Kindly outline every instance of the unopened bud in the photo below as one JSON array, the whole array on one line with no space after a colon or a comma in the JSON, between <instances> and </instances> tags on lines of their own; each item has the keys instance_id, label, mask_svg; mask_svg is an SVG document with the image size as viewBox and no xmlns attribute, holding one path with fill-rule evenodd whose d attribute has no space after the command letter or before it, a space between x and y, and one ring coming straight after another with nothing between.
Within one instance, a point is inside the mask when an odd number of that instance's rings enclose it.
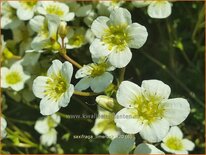
<instances>
[{"instance_id":1,"label":"unopened bud","mask_svg":"<svg viewBox=\"0 0 206 155\"><path fill-rule=\"evenodd\" d=\"M103 95L99 95L101 96L96 97L96 101L100 107L104 108L104 109L112 112L113 111L114 111L115 104L115 100L113 98Z\"/></svg>"},{"instance_id":2,"label":"unopened bud","mask_svg":"<svg viewBox=\"0 0 206 155\"><path fill-rule=\"evenodd\" d=\"M61 22L58 28L58 33L63 40L67 35L68 33L68 29L67 24L66 22Z\"/></svg>"},{"instance_id":3,"label":"unopened bud","mask_svg":"<svg viewBox=\"0 0 206 155\"><path fill-rule=\"evenodd\" d=\"M10 59L14 57L12 56L14 56L12 52L7 49L9 48L5 48L3 51L3 55L6 59Z\"/></svg>"}]
</instances>

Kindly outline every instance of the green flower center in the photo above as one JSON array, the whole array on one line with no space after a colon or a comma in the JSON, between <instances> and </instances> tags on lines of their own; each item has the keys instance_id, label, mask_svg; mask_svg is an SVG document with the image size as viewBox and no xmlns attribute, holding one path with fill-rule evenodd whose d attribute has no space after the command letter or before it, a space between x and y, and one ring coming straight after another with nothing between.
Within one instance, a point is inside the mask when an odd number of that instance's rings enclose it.
<instances>
[{"instance_id":1,"label":"green flower center","mask_svg":"<svg viewBox=\"0 0 206 155\"><path fill-rule=\"evenodd\" d=\"M48 23L45 19L43 26L42 24L42 26L40 31L39 34L45 37L45 38L49 36Z\"/></svg>"},{"instance_id":2,"label":"green flower center","mask_svg":"<svg viewBox=\"0 0 206 155\"><path fill-rule=\"evenodd\" d=\"M121 51L124 50L127 46L130 39L128 35L127 29L127 25L125 24L121 24L123 25L111 26L107 29L105 31L102 38L102 41L108 45L108 49L111 50L115 47L117 51Z\"/></svg>"},{"instance_id":3,"label":"green flower center","mask_svg":"<svg viewBox=\"0 0 206 155\"><path fill-rule=\"evenodd\" d=\"M56 123L52 117L50 116L48 116L47 120L48 118L47 122L48 120L48 126L51 128L55 127Z\"/></svg>"},{"instance_id":4,"label":"green flower center","mask_svg":"<svg viewBox=\"0 0 206 155\"><path fill-rule=\"evenodd\" d=\"M52 81L50 78L47 82L47 87L45 92L45 96L46 95L55 100L57 100L67 91L68 85L66 81L62 76L60 73L58 76L53 76Z\"/></svg>"},{"instance_id":5,"label":"green flower center","mask_svg":"<svg viewBox=\"0 0 206 155\"><path fill-rule=\"evenodd\" d=\"M64 14L64 12L59 6L55 5L50 5L46 8L46 12L49 14L53 14L59 16L65 15Z\"/></svg>"},{"instance_id":6,"label":"green flower center","mask_svg":"<svg viewBox=\"0 0 206 155\"><path fill-rule=\"evenodd\" d=\"M143 121L148 124L149 124L157 120L162 118L164 114L164 107L159 104L160 103L158 98L156 97L152 97L148 99L147 99L143 96L139 96L141 97L137 97L134 103L134 105L137 111L136 116Z\"/></svg>"},{"instance_id":7,"label":"green flower center","mask_svg":"<svg viewBox=\"0 0 206 155\"><path fill-rule=\"evenodd\" d=\"M179 151L183 149L184 147L180 138L176 137L173 136L173 137L168 138L165 143L168 148Z\"/></svg>"},{"instance_id":8,"label":"green flower center","mask_svg":"<svg viewBox=\"0 0 206 155\"><path fill-rule=\"evenodd\" d=\"M83 35L73 35L75 36L69 39L69 44L73 45L77 47L81 46L85 41L85 39Z\"/></svg>"},{"instance_id":9,"label":"green flower center","mask_svg":"<svg viewBox=\"0 0 206 155\"><path fill-rule=\"evenodd\" d=\"M21 1L21 3L24 7L28 9L32 9L37 3L37 0L34 0L30 2Z\"/></svg>"},{"instance_id":10,"label":"green flower center","mask_svg":"<svg viewBox=\"0 0 206 155\"><path fill-rule=\"evenodd\" d=\"M6 82L9 84L16 84L20 82L21 80L22 82L22 78L21 75L17 72L14 71L10 73L6 76Z\"/></svg>"},{"instance_id":11,"label":"green flower center","mask_svg":"<svg viewBox=\"0 0 206 155\"><path fill-rule=\"evenodd\" d=\"M100 64L92 64L91 67L93 68L91 74L92 77L94 77L102 75L104 73L105 73L106 70L108 66L106 63L102 63Z\"/></svg>"}]
</instances>

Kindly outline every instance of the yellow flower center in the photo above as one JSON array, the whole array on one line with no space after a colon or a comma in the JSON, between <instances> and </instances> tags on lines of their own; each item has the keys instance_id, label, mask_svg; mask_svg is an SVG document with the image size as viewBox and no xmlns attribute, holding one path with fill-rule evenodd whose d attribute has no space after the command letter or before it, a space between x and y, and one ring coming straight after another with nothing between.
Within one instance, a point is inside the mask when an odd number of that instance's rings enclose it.
<instances>
[{"instance_id":1,"label":"yellow flower center","mask_svg":"<svg viewBox=\"0 0 206 155\"><path fill-rule=\"evenodd\" d=\"M24 0L20 2L24 7L28 9L32 9L37 3L37 0L33 0L29 2L30 1L24 1Z\"/></svg>"},{"instance_id":2,"label":"yellow flower center","mask_svg":"<svg viewBox=\"0 0 206 155\"><path fill-rule=\"evenodd\" d=\"M22 81L22 77L21 76L18 72L14 71L6 75L6 82L9 84L13 84L11 85L15 84L20 83L18 82Z\"/></svg>"},{"instance_id":3,"label":"yellow flower center","mask_svg":"<svg viewBox=\"0 0 206 155\"><path fill-rule=\"evenodd\" d=\"M48 116L47 120L48 122L48 126L51 128L55 127L56 122L55 121L51 116Z\"/></svg>"},{"instance_id":4,"label":"yellow flower center","mask_svg":"<svg viewBox=\"0 0 206 155\"><path fill-rule=\"evenodd\" d=\"M137 117L146 123L149 124L157 120L162 118L164 114L164 107L159 104L160 103L158 98L156 97L151 97L148 99L147 99L143 96L139 96L139 98L138 96L134 102L134 105L137 111L135 112L137 112L135 116Z\"/></svg>"},{"instance_id":5,"label":"yellow flower center","mask_svg":"<svg viewBox=\"0 0 206 155\"><path fill-rule=\"evenodd\" d=\"M167 147L174 150L181 151L184 147L180 138L172 136L173 137L169 137L166 141L165 143Z\"/></svg>"},{"instance_id":6,"label":"yellow flower center","mask_svg":"<svg viewBox=\"0 0 206 155\"><path fill-rule=\"evenodd\" d=\"M106 70L108 66L106 63L103 63L99 64L92 64L91 68L92 67L93 68L91 74L92 77L94 77L102 75L104 73L105 73Z\"/></svg>"},{"instance_id":7,"label":"yellow flower center","mask_svg":"<svg viewBox=\"0 0 206 155\"><path fill-rule=\"evenodd\" d=\"M75 36L69 39L69 44L73 45L77 47L81 46L85 41L85 37L82 35L73 35Z\"/></svg>"},{"instance_id":8,"label":"yellow flower center","mask_svg":"<svg viewBox=\"0 0 206 155\"><path fill-rule=\"evenodd\" d=\"M51 79L50 78L47 82L47 87L45 92L45 96L46 95L52 99L57 100L65 93L68 87L68 85L65 79L63 78L61 74L57 75L59 76L53 76L51 81Z\"/></svg>"},{"instance_id":9,"label":"yellow flower center","mask_svg":"<svg viewBox=\"0 0 206 155\"><path fill-rule=\"evenodd\" d=\"M125 24L121 24L123 25L111 26L107 29L105 31L102 38L102 41L108 45L108 49L111 50L112 50L115 46L117 51L121 51L125 49L127 46L130 39L128 35L127 29L127 25Z\"/></svg>"},{"instance_id":10,"label":"yellow flower center","mask_svg":"<svg viewBox=\"0 0 206 155\"><path fill-rule=\"evenodd\" d=\"M53 14L59 16L65 15L64 14L64 12L59 6L55 5L50 5L46 8L46 12L49 14Z\"/></svg>"}]
</instances>

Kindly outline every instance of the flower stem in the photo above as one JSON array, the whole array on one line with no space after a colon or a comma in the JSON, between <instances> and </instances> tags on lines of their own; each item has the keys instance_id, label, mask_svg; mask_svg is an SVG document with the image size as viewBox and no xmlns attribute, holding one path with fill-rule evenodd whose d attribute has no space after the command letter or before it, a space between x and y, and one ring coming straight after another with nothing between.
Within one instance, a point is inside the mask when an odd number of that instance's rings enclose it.
<instances>
[{"instance_id":1,"label":"flower stem","mask_svg":"<svg viewBox=\"0 0 206 155\"><path fill-rule=\"evenodd\" d=\"M83 96L95 96L99 94L97 93L90 92L86 92L76 91L75 89L74 94L74 95Z\"/></svg>"},{"instance_id":2,"label":"flower stem","mask_svg":"<svg viewBox=\"0 0 206 155\"><path fill-rule=\"evenodd\" d=\"M66 52L65 53L61 53L62 56L68 61L78 68L82 68L82 66L74 60L67 55Z\"/></svg>"},{"instance_id":3,"label":"flower stem","mask_svg":"<svg viewBox=\"0 0 206 155\"><path fill-rule=\"evenodd\" d=\"M60 52L61 55L68 61L78 68L82 68L82 66L77 62L71 58L67 55L65 45L63 37L62 39L62 47L59 52Z\"/></svg>"},{"instance_id":4,"label":"flower stem","mask_svg":"<svg viewBox=\"0 0 206 155\"><path fill-rule=\"evenodd\" d=\"M120 69L119 81L119 85L124 79L126 69L126 67L124 67Z\"/></svg>"}]
</instances>

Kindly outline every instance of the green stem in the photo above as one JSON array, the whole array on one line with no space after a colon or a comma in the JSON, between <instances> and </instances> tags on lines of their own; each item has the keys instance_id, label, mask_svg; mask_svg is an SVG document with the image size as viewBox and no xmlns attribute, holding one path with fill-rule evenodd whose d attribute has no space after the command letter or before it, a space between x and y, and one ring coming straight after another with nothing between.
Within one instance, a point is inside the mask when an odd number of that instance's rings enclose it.
<instances>
[{"instance_id":1,"label":"green stem","mask_svg":"<svg viewBox=\"0 0 206 155\"><path fill-rule=\"evenodd\" d=\"M71 58L65 53L64 52L60 54L68 61L78 68L82 68L82 66L77 62Z\"/></svg>"},{"instance_id":2,"label":"green stem","mask_svg":"<svg viewBox=\"0 0 206 155\"><path fill-rule=\"evenodd\" d=\"M126 67L124 67L120 69L119 80L119 85L124 79L126 69Z\"/></svg>"},{"instance_id":3,"label":"green stem","mask_svg":"<svg viewBox=\"0 0 206 155\"><path fill-rule=\"evenodd\" d=\"M19 120L12 118L6 117L8 120L19 123L25 124L31 126L29 125L34 125L36 123L32 121Z\"/></svg>"},{"instance_id":4,"label":"green stem","mask_svg":"<svg viewBox=\"0 0 206 155\"><path fill-rule=\"evenodd\" d=\"M77 62L71 58L66 54L66 50L65 46L64 39L62 39L62 46L59 52L62 56L63 58L64 56L64 60L65 59L71 63L78 68L82 68L82 66Z\"/></svg>"},{"instance_id":5,"label":"green stem","mask_svg":"<svg viewBox=\"0 0 206 155\"><path fill-rule=\"evenodd\" d=\"M74 95L83 96L95 96L99 94L100 93L87 92L76 91L75 89L74 94Z\"/></svg>"}]
</instances>

